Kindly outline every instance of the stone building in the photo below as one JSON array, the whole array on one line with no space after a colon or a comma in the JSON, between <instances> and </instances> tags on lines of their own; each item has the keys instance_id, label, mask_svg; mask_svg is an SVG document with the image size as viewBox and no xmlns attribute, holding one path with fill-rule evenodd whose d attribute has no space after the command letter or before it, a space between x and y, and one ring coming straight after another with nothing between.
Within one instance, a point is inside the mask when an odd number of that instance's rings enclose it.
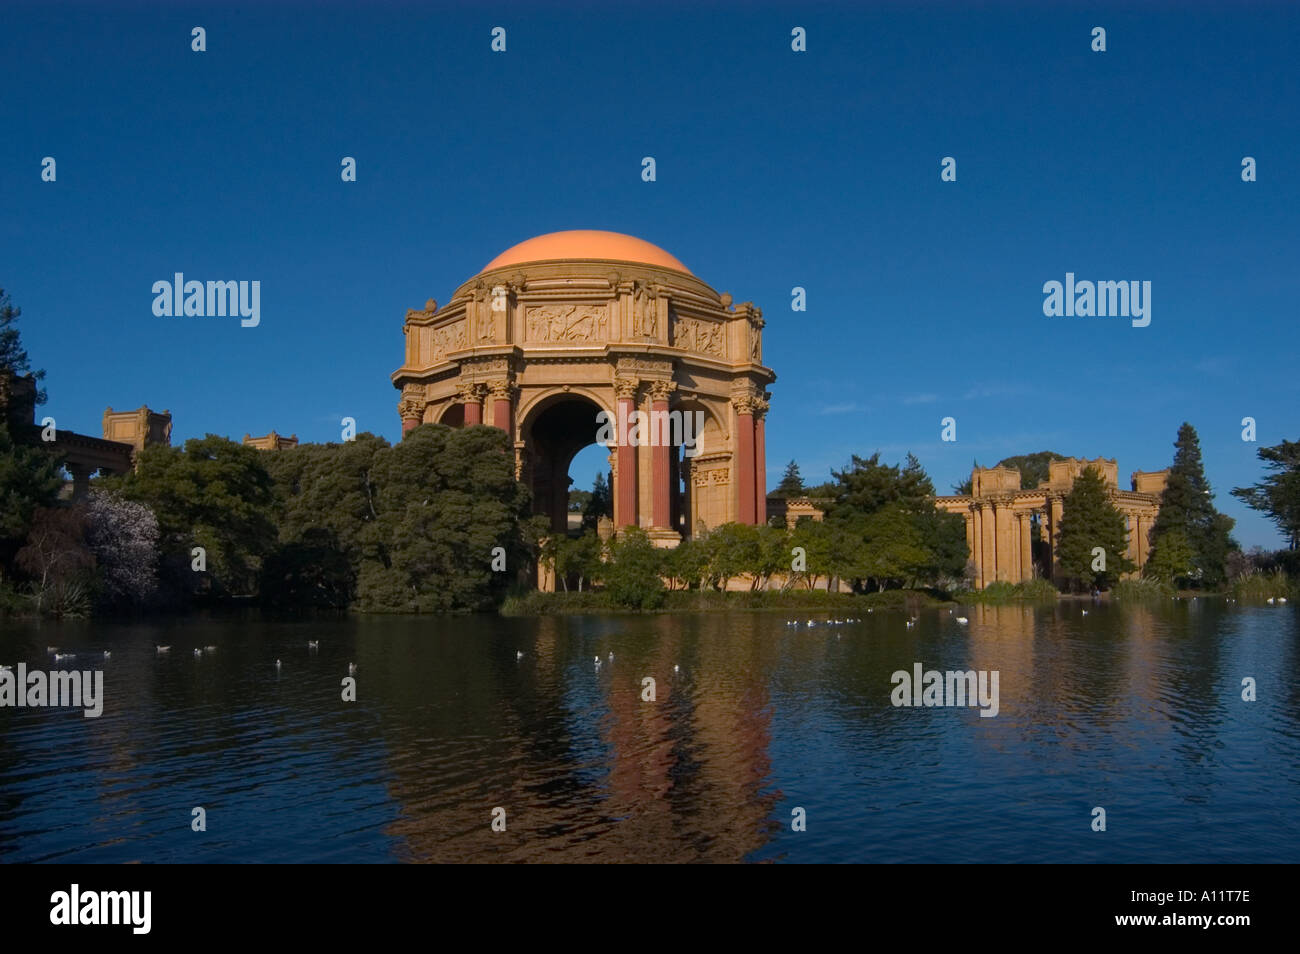
<instances>
[{"instance_id":1,"label":"stone building","mask_svg":"<svg viewBox=\"0 0 1300 954\"><path fill-rule=\"evenodd\" d=\"M652 422L673 417L703 424L696 448L655 427L638 441L634 427L620 427L609 443L615 525L643 527L660 546L673 546L684 536L731 521L755 524L766 520L765 422L774 372L762 364L762 310L717 292L666 251L633 236L601 231L567 231L538 236L506 250L458 288L443 307L432 300L405 315L405 361L392 375L405 434L424 421L458 426L484 423L506 430L514 446L517 473L532 489L537 512L550 515L555 530L565 528L570 464L577 452L598 441L602 410L616 424L642 410Z\"/></svg>"},{"instance_id":2,"label":"stone building","mask_svg":"<svg viewBox=\"0 0 1300 954\"><path fill-rule=\"evenodd\" d=\"M1101 472L1111 502L1125 518L1128 530L1127 556L1141 569L1149 556L1149 532L1154 523L1169 471L1135 472L1131 475L1131 490L1119 490L1116 460L1070 458L1050 461L1048 478L1033 489L1022 489L1020 471L1009 467L975 468L972 473L972 494L937 497L938 508L965 517L967 542L975 570L975 585L978 590L995 581L1018 583L1043 575L1059 581L1060 569L1057 554L1064 498L1068 495L1077 476L1090 466ZM1034 564L1034 540L1040 540L1041 565Z\"/></svg>"}]
</instances>

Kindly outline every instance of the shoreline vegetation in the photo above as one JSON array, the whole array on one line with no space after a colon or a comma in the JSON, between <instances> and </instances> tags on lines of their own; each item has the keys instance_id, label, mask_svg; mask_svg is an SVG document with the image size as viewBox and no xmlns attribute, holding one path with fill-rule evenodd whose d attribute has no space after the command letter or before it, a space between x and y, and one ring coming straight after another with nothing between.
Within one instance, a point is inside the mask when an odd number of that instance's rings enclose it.
<instances>
[{"instance_id":1,"label":"shoreline vegetation","mask_svg":"<svg viewBox=\"0 0 1300 954\"><path fill-rule=\"evenodd\" d=\"M1062 500L1060 526L1030 518L1029 540L1034 580L996 583L977 592L965 517L938 507L936 486L914 454L895 464L855 454L822 485L807 487L794 460L768 498L818 501L790 527L778 513L770 523L702 525L673 548L660 548L643 527L613 527L611 486L599 477L591 491L570 491L565 512L534 513L533 488L518 476L515 444L504 429L422 423L393 445L380 435L345 428L340 441L263 450L213 434L143 447L124 474L68 481L65 454L34 422L45 395L14 325L21 311L0 291L0 618L122 618L256 607L281 615L318 613L534 615L613 611L674 612L777 609L847 613L969 604L1052 603L1060 599L1169 600L1187 592L1245 602L1290 602L1300 596L1300 441L1258 448L1264 479L1230 493L1274 522L1288 544L1285 550L1244 552L1230 535L1235 521L1215 510L1195 428L1182 424L1140 571L1137 546L1102 474L1088 465ZM996 466L1019 471L1021 489L1040 487L1060 453L1044 451L1003 460Z\"/></svg>"}]
</instances>

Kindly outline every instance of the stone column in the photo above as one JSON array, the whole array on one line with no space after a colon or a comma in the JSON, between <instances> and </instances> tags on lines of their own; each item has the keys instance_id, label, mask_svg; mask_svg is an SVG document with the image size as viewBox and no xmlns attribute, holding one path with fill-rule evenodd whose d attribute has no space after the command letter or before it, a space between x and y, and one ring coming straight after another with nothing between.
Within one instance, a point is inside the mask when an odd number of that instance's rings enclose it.
<instances>
[{"instance_id":1,"label":"stone column","mask_svg":"<svg viewBox=\"0 0 1300 954\"><path fill-rule=\"evenodd\" d=\"M1020 527L1020 578L1022 582L1032 580L1033 574L1031 528L1032 515L1026 512L1019 515Z\"/></svg>"},{"instance_id":2,"label":"stone column","mask_svg":"<svg viewBox=\"0 0 1300 954\"><path fill-rule=\"evenodd\" d=\"M755 425L755 499L756 523L763 524L767 522L766 491L765 444L765 416L770 404L765 400L761 400L756 403Z\"/></svg>"},{"instance_id":3,"label":"stone column","mask_svg":"<svg viewBox=\"0 0 1300 954\"><path fill-rule=\"evenodd\" d=\"M465 427L482 424L482 386L477 384L469 384L461 387L457 397L463 405L463 423Z\"/></svg>"},{"instance_id":4,"label":"stone column","mask_svg":"<svg viewBox=\"0 0 1300 954\"><path fill-rule=\"evenodd\" d=\"M1060 578L1059 547L1059 539L1061 523L1063 512L1063 499L1059 496L1054 496L1050 498L1048 505L1050 514L1049 542L1050 546L1050 570L1051 578L1054 582Z\"/></svg>"},{"instance_id":5,"label":"stone column","mask_svg":"<svg viewBox=\"0 0 1300 954\"><path fill-rule=\"evenodd\" d=\"M490 382L488 387L493 409L493 425L509 434L511 429L512 403L510 382L503 380Z\"/></svg>"},{"instance_id":6,"label":"stone column","mask_svg":"<svg viewBox=\"0 0 1300 954\"><path fill-rule=\"evenodd\" d=\"M676 387L676 383L659 381L650 384L651 400L651 469L652 491L652 526L657 529L671 529L670 445L671 441L671 430L668 416L669 406L669 396Z\"/></svg>"},{"instance_id":7,"label":"stone column","mask_svg":"<svg viewBox=\"0 0 1300 954\"><path fill-rule=\"evenodd\" d=\"M86 465L72 462L64 463L64 468L72 478L73 487L72 500L79 501L86 499L89 493L89 481L92 468Z\"/></svg>"},{"instance_id":8,"label":"stone column","mask_svg":"<svg viewBox=\"0 0 1300 954\"><path fill-rule=\"evenodd\" d=\"M1136 530L1136 547L1137 555L1136 559L1139 569L1145 566L1149 555L1149 533L1151 526L1151 518L1137 513L1134 518Z\"/></svg>"},{"instance_id":9,"label":"stone column","mask_svg":"<svg viewBox=\"0 0 1300 954\"><path fill-rule=\"evenodd\" d=\"M639 383L636 379L616 379L617 409L616 485L614 489L615 501L615 525L619 528L639 525L637 501L637 448L629 442L630 423L635 413L636 394Z\"/></svg>"},{"instance_id":10,"label":"stone column","mask_svg":"<svg viewBox=\"0 0 1300 954\"><path fill-rule=\"evenodd\" d=\"M985 583L983 563L983 505L977 502L972 502L971 507L970 551L972 560L975 566L975 576L974 585L976 590L983 589Z\"/></svg>"},{"instance_id":11,"label":"stone column","mask_svg":"<svg viewBox=\"0 0 1300 954\"><path fill-rule=\"evenodd\" d=\"M985 587L998 579L998 566L996 542L996 509L993 502L983 504L982 527L983 584Z\"/></svg>"},{"instance_id":12,"label":"stone column","mask_svg":"<svg viewBox=\"0 0 1300 954\"><path fill-rule=\"evenodd\" d=\"M996 554L996 580L1007 582L1012 581L1014 555L1010 522L1011 515L1008 502L998 502L994 504L996 528L995 540Z\"/></svg>"},{"instance_id":13,"label":"stone column","mask_svg":"<svg viewBox=\"0 0 1300 954\"><path fill-rule=\"evenodd\" d=\"M756 483L754 447L754 409L755 399L751 397L732 398L732 403L736 410L736 465L738 496L737 522L751 525L755 523L756 513L755 487Z\"/></svg>"}]
</instances>

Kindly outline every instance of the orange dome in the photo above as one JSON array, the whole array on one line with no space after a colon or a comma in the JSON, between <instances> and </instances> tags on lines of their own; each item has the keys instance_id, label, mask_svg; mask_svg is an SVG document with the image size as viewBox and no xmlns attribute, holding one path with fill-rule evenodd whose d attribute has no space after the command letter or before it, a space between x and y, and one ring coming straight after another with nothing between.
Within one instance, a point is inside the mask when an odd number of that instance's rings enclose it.
<instances>
[{"instance_id":1,"label":"orange dome","mask_svg":"<svg viewBox=\"0 0 1300 954\"><path fill-rule=\"evenodd\" d=\"M526 240L506 250L485 266L484 271L506 266L540 261L593 259L623 261L650 265L692 274L680 261L659 247L635 237L619 233L595 230L573 230L549 233Z\"/></svg>"}]
</instances>

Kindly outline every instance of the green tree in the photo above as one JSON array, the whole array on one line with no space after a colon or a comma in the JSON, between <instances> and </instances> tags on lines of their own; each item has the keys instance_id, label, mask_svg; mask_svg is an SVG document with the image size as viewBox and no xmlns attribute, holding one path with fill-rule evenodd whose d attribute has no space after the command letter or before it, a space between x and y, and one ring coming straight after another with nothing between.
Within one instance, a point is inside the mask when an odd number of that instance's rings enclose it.
<instances>
[{"instance_id":1,"label":"green tree","mask_svg":"<svg viewBox=\"0 0 1300 954\"><path fill-rule=\"evenodd\" d=\"M1108 497L1104 477L1093 467L1088 467L1075 480L1071 491L1064 499L1059 544L1059 559L1062 572L1068 579L1092 587L1109 588L1125 573L1136 568L1127 555L1127 532L1123 515L1113 506ZM1099 547L1104 551L1104 564L1094 550ZM1100 563L1105 569L1095 569Z\"/></svg>"},{"instance_id":2,"label":"green tree","mask_svg":"<svg viewBox=\"0 0 1300 954\"><path fill-rule=\"evenodd\" d=\"M594 481L592 490L583 510L582 526L584 530L596 528L601 517L612 517L612 496L610 486L603 472L598 472Z\"/></svg>"},{"instance_id":3,"label":"green tree","mask_svg":"<svg viewBox=\"0 0 1300 954\"><path fill-rule=\"evenodd\" d=\"M718 589L725 590L732 579L755 571L762 561L760 538L757 527L730 521L715 528L709 534L706 542L708 553L708 575Z\"/></svg>"},{"instance_id":4,"label":"green tree","mask_svg":"<svg viewBox=\"0 0 1300 954\"><path fill-rule=\"evenodd\" d=\"M697 588L701 585L707 573L709 556L706 544L694 539L685 539L677 547L666 551L664 573L672 582L674 589L678 584L685 590Z\"/></svg>"},{"instance_id":5,"label":"green tree","mask_svg":"<svg viewBox=\"0 0 1300 954\"><path fill-rule=\"evenodd\" d=\"M361 533L363 556L358 582L358 602L364 611L441 612L487 609L499 602L519 571L533 559L522 528L527 522L530 496L515 478L513 457L506 433L494 427L480 426L453 429L439 424L424 424L410 431L400 443L376 454L373 470L376 519L366 522ZM506 571L498 570L499 558L504 558Z\"/></svg>"},{"instance_id":6,"label":"green tree","mask_svg":"<svg viewBox=\"0 0 1300 954\"><path fill-rule=\"evenodd\" d=\"M769 496L783 498L799 497L804 495L805 487L796 461L792 460L788 463L781 480Z\"/></svg>"},{"instance_id":7,"label":"green tree","mask_svg":"<svg viewBox=\"0 0 1300 954\"><path fill-rule=\"evenodd\" d=\"M1288 550L1300 550L1300 441L1294 442L1283 440L1280 445L1258 448L1257 455L1268 473L1261 482L1248 487L1234 488L1231 493L1251 508L1266 514L1288 541Z\"/></svg>"},{"instance_id":8,"label":"green tree","mask_svg":"<svg viewBox=\"0 0 1300 954\"><path fill-rule=\"evenodd\" d=\"M1156 541L1172 529L1181 530L1192 548L1201 584L1208 587L1217 586L1226 580L1226 559L1229 552L1237 547L1230 535L1234 521L1216 511L1210 486L1205 476L1197 432L1186 421L1179 429L1174 459L1160 504L1160 509L1151 531L1151 540Z\"/></svg>"},{"instance_id":9,"label":"green tree","mask_svg":"<svg viewBox=\"0 0 1300 954\"><path fill-rule=\"evenodd\" d=\"M18 377L32 372L36 382L45 378L45 370L31 371L29 357L21 341L20 333L16 325L22 310L13 303L4 289L0 287L0 374L7 372ZM36 404L43 404L46 400L46 391L40 387L36 394Z\"/></svg>"},{"instance_id":10,"label":"green tree","mask_svg":"<svg viewBox=\"0 0 1300 954\"><path fill-rule=\"evenodd\" d=\"M819 521L809 517L802 517L797 522L789 541L792 549L799 546L803 549L805 569L795 574L809 590L815 589L820 578L831 575L832 527L823 520Z\"/></svg>"},{"instance_id":11,"label":"green tree","mask_svg":"<svg viewBox=\"0 0 1300 954\"><path fill-rule=\"evenodd\" d=\"M138 453L136 470L119 479L122 495L147 505L157 517L163 561L163 579L185 592L194 592L200 574L192 572L192 547L205 549L206 573L202 575L217 594L248 594L254 592L262 558L274 547L276 539L276 504L272 480L264 465L265 453L210 433L203 438L186 440L183 449L159 445L147 447Z\"/></svg>"},{"instance_id":12,"label":"green tree","mask_svg":"<svg viewBox=\"0 0 1300 954\"><path fill-rule=\"evenodd\" d=\"M21 547L31 527L34 514L40 508L53 506L63 485L58 457L41 447L19 445L13 441L4 423L0 421L0 576L12 569L17 550Z\"/></svg>"},{"instance_id":13,"label":"green tree","mask_svg":"<svg viewBox=\"0 0 1300 954\"><path fill-rule=\"evenodd\" d=\"M628 525L620 530L610 546L610 560L604 571L605 590L614 602L622 606L651 610L661 605L664 598L662 551L658 550L643 529Z\"/></svg>"},{"instance_id":14,"label":"green tree","mask_svg":"<svg viewBox=\"0 0 1300 954\"><path fill-rule=\"evenodd\" d=\"M1196 555L1184 532L1175 528L1166 531L1156 538L1156 544L1144 568L1144 575L1149 578L1169 583L1178 586L1184 586L1191 582L1196 572L1195 566Z\"/></svg>"}]
</instances>

